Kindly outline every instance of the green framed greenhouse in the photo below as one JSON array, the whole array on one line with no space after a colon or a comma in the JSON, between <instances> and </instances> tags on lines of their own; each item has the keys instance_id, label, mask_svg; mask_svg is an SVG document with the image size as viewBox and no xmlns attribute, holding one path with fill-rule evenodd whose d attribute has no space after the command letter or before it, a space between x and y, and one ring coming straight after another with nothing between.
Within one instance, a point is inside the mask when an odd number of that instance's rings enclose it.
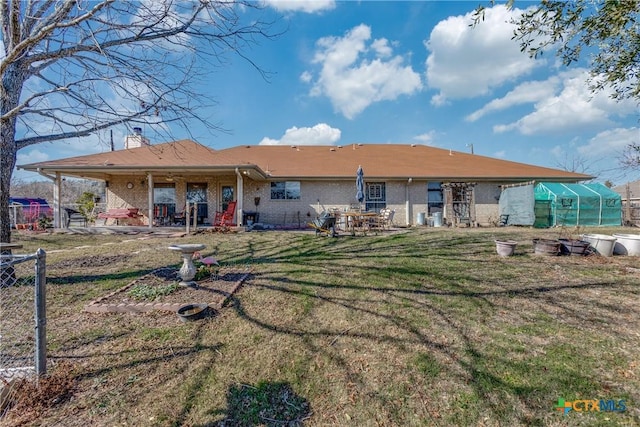
<instances>
[{"instance_id":1,"label":"green framed greenhouse","mask_svg":"<svg viewBox=\"0 0 640 427\"><path fill-rule=\"evenodd\" d=\"M600 184L575 184L553 183L539 183L535 186L534 193L535 202L534 207L535 218L534 227L571 226L621 226L622 220L621 195Z\"/></svg>"}]
</instances>

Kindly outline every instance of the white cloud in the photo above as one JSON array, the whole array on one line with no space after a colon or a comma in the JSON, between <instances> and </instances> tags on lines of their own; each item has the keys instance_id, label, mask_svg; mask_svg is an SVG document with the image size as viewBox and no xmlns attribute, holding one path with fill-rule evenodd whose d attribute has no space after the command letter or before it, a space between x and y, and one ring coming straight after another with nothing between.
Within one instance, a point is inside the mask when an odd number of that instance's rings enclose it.
<instances>
[{"instance_id":1,"label":"white cloud","mask_svg":"<svg viewBox=\"0 0 640 427\"><path fill-rule=\"evenodd\" d=\"M50 160L50 156L46 153L35 148L28 151L22 150L17 153L17 159L16 164L20 165L25 164L36 163Z\"/></svg>"},{"instance_id":2,"label":"white cloud","mask_svg":"<svg viewBox=\"0 0 640 427\"><path fill-rule=\"evenodd\" d=\"M416 136L412 139L417 140L426 145L433 146L435 146L434 142L436 134L436 132L432 130L432 131L427 132Z\"/></svg>"},{"instance_id":3,"label":"white cloud","mask_svg":"<svg viewBox=\"0 0 640 427\"><path fill-rule=\"evenodd\" d=\"M319 39L316 44L317 48L313 62L321 65L320 74L311 91L311 96L327 96L331 101L335 109L351 120L374 102L397 99L400 95L409 95L422 89L421 77L409 66L404 65L404 59L400 56L393 56L391 45L386 39L376 39L371 42L371 28L362 24L347 32L343 37L327 37Z\"/></svg>"},{"instance_id":4,"label":"white cloud","mask_svg":"<svg viewBox=\"0 0 640 427\"><path fill-rule=\"evenodd\" d=\"M302 82L309 83L312 81L313 77L313 76L310 72L306 71L305 71L300 75L300 79Z\"/></svg>"},{"instance_id":5,"label":"white cloud","mask_svg":"<svg viewBox=\"0 0 640 427\"><path fill-rule=\"evenodd\" d=\"M336 5L334 0L264 0L265 4L281 12L293 12L316 13L334 9Z\"/></svg>"},{"instance_id":6,"label":"white cloud","mask_svg":"<svg viewBox=\"0 0 640 427\"><path fill-rule=\"evenodd\" d=\"M610 157L615 153L621 153L630 143L640 143L640 128L633 127L631 128L617 128L604 131L591 138L587 144L578 147L578 152L583 156L595 158L606 156Z\"/></svg>"},{"instance_id":7,"label":"white cloud","mask_svg":"<svg viewBox=\"0 0 640 427\"><path fill-rule=\"evenodd\" d=\"M299 128L295 126L286 130L284 135L278 140L266 137L258 144L263 145L334 145L341 138L341 131L324 123L320 123L312 127L305 127Z\"/></svg>"},{"instance_id":8,"label":"white cloud","mask_svg":"<svg viewBox=\"0 0 640 427\"><path fill-rule=\"evenodd\" d=\"M507 153L506 152L505 150L501 150L496 152L493 154L493 157L500 158L506 158Z\"/></svg>"},{"instance_id":9,"label":"white cloud","mask_svg":"<svg viewBox=\"0 0 640 427\"><path fill-rule=\"evenodd\" d=\"M376 52L380 57L386 58L391 56L393 52L391 48L387 39L383 38L381 39L377 39L372 42L371 46Z\"/></svg>"},{"instance_id":10,"label":"white cloud","mask_svg":"<svg viewBox=\"0 0 640 427\"><path fill-rule=\"evenodd\" d=\"M548 98L553 96L557 90L559 83L558 77L553 77L547 80L527 82L517 86L503 97L495 99L466 117L466 120L473 122L492 112L504 110L518 105L532 103Z\"/></svg>"},{"instance_id":11,"label":"white cloud","mask_svg":"<svg viewBox=\"0 0 640 427\"><path fill-rule=\"evenodd\" d=\"M544 65L545 61L532 59L521 52L518 43L511 39L515 27L509 21L521 13L519 9L508 10L503 4L485 10L485 21L474 27L468 26L473 22L472 12L462 16L453 16L439 22L434 28L425 44L430 53L426 61L426 73L428 84L431 88L438 89L439 93L431 100L433 105L443 105L448 98L469 98L489 93L493 89L529 73L536 67Z\"/></svg>"},{"instance_id":12,"label":"white cloud","mask_svg":"<svg viewBox=\"0 0 640 427\"><path fill-rule=\"evenodd\" d=\"M563 146L559 145L555 145L550 151L550 152L554 157L558 158L562 157L566 155L566 151L565 151Z\"/></svg>"},{"instance_id":13,"label":"white cloud","mask_svg":"<svg viewBox=\"0 0 640 427\"><path fill-rule=\"evenodd\" d=\"M595 94L591 93L588 86L589 71L582 69L574 69L557 75L543 82L523 84L517 87L503 98L494 100L480 110L474 112L471 116L480 116L487 112L507 108L520 103L531 103L535 101L532 112L524 116L515 122L494 126L494 132L498 133L515 130L524 135L545 134L556 134L612 125L612 116L624 116L633 114L637 111L634 103L629 100L617 102L610 97L611 91L601 91ZM537 97L534 90L538 91Z\"/></svg>"}]
</instances>

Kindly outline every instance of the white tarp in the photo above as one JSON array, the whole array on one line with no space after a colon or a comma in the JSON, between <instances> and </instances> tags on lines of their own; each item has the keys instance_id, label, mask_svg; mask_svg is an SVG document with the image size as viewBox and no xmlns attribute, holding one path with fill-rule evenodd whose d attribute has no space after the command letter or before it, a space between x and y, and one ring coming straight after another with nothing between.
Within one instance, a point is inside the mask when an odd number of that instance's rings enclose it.
<instances>
[{"instance_id":1,"label":"white tarp","mask_svg":"<svg viewBox=\"0 0 640 427\"><path fill-rule=\"evenodd\" d=\"M535 211L534 184L516 186L503 189L499 201L499 211L500 215L508 215L506 225L512 225L533 226L535 219Z\"/></svg>"}]
</instances>

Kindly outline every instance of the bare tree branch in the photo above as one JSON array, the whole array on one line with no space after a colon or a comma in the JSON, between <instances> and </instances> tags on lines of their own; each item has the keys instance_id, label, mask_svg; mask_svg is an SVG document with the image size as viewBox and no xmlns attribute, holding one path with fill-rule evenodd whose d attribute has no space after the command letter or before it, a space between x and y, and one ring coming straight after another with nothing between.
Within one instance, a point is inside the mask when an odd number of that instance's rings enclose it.
<instances>
[{"instance_id":1,"label":"bare tree branch","mask_svg":"<svg viewBox=\"0 0 640 427\"><path fill-rule=\"evenodd\" d=\"M73 0L0 0L0 24L4 51L0 58L0 193L0 241L9 241L8 200L11 179L18 150L39 143L87 136L104 129L123 124L151 124L169 135L177 125L189 132L194 119L213 131L223 131L218 124L199 114L203 106L216 104L211 98L195 91L194 85L205 76L210 75L212 67L223 65L228 57L237 56L246 61L266 79L267 74L244 52L259 41L277 36L272 33L273 23L261 19L262 5L249 0L202 0L190 2L172 0L136 1L97 0L92 2Z\"/></svg>"}]
</instances>

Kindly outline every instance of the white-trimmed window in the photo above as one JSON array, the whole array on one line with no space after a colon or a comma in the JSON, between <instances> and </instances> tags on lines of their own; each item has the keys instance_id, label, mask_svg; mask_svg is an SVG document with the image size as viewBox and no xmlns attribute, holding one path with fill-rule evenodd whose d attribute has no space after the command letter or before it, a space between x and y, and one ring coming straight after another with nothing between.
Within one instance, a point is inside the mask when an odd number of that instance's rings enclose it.
<instances>
[{"instance_id":1,"label":"white-trimmed window","mask_svg":"<svg viewBox=\"0 0 640 427\"><path fill-rule=\"evenodd\" d=\"M381 209L386 208L386 184L383 182L367 182L365 192L366 190L366 211L372 211L379 212Z\"/></svg>"},{"instance_id":2,"label":"white-trimmed window","mask_svg":"<svg viewBox=\"0 0 640 427\"><path fill-rule=\"evenodd\" d=\"M275 181L271 183L271 200L296 200L300 199L300 181Z\"/></svg>"}]
</instances>

